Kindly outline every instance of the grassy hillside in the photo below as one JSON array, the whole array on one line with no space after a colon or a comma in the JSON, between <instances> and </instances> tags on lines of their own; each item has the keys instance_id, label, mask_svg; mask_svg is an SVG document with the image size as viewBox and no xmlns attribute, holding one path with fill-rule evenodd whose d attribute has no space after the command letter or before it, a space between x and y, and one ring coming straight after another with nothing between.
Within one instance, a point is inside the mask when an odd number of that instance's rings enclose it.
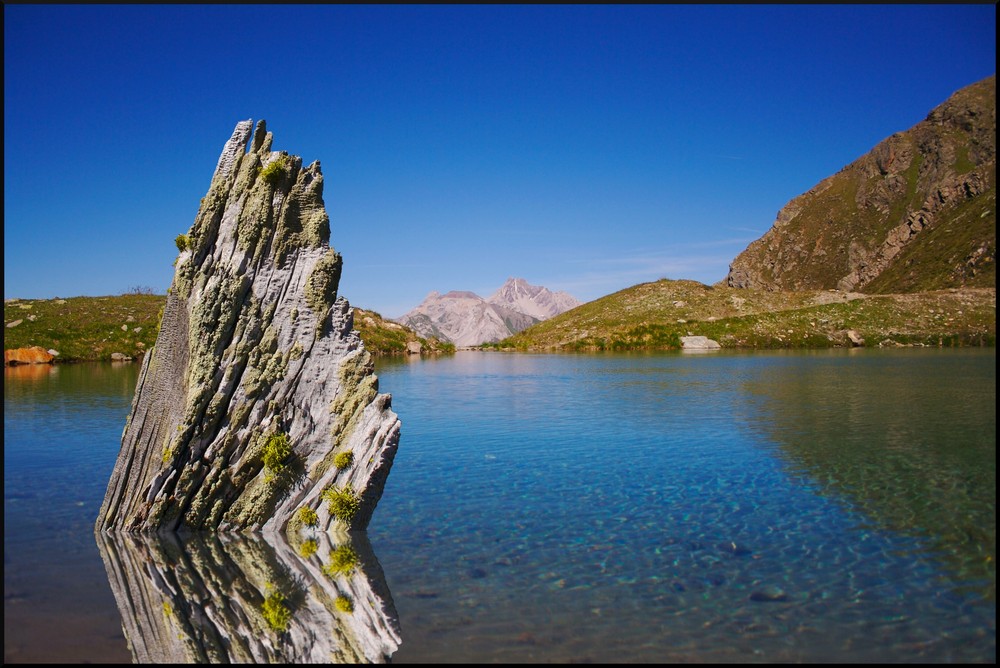
<instances>
[{"instance_id":1,"label":"grassy hillside","mask_svg":"<svg viewBox=\"0 0 1000 668\"><path fill-rule=\"evenodd\" d=\"M118 296L92 297L77 297L65 299L4 301L4 349L38 346L59 351L57 361L110 360L112 352L140 358L156 341L160 317L166 297L162 295L138 294L127 294Z\"/></svg>"},{"instance_id":2,"label":"grassy hillside","mask_svg":"<svg viewBox=\"0 0 1000 668\"><path fill-rule=\"evenodd\" d=\"M36 346L59 351L58 361L110 360L113 352L139 358L155 343L161 314L166 299L164 295L127 294L116 296L39 300L22 299L4 302L4 349ZM385 320L375 312L355 308L355 327L370 352L377 355L405 354L407 342L420 341L424 353L454 352L454 345L422 338L405 326Z\"/></svg>"},{"instance_id":3,"label":"grassy hillside","mask_svg":"<svg viewBox=\"0 0 1000 668\"><path fill-rule=\"evenodd\" d=\"M405 354L408 343L419 342L423 353L452 353L456 350L454 344L437 339L420 337L413 329L399 323L384 319L378 312L354 308L354 327L361 337L367 349L375 354L388 355Z\"/></svg>"},{"instance_id":4,"label":"grassy hillside","mask_svg":"<svg viewBox=\"0 0 1000 668\"><path fill-rule=\"evenodd\" d=\"M693 281L664 280L640 284L586 304L541 323L489 347L520 350L558 350L569 351L657 349L679 349L681 336L702 335L718 341L723 348L802 348L850 346L847 330L854 330L864 338L866 345L995 345L995 288L970 288L897 295L868 295L830 291L774 292L703 285Z\"/></svg>"},{"instance_id":5,"label":"grassy hillside","mask_svg":"<svg viewBox=\"0 0 1000 668\"><path fill-rule=\"evenodd\" d=\"M802 348L850 346L847 330L854 330L864 338L866 345L995 345L996 319L996 288L968 288L893 295L868 295L828 291L773 292L705 285L689 280L663 280L637 285L586 304L534 326L496 344L482 346L502 349L575 351L661 349L679 349L681 336L702 335L717 341L725 348ZM38 346L59 351L58 361L107 360L116 352L138 358L155 343L160 315L165 299L162 295L129 294L117 296L40 300L17 300L4 302L4 349ZM373 311L356 308L354 326L370 351L377 355L405 354L407 343L420 342L423 353L453 353L454 345L420 337L412 329L385 319Z\"/></svg>"}]
</instances>

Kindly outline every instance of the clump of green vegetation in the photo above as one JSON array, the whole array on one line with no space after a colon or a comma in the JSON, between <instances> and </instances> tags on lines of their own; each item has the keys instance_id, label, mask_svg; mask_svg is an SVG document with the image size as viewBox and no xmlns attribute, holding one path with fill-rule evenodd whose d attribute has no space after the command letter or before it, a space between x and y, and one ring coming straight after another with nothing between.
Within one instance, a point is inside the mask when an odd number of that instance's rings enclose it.
<instances>
[{"instance_id":1,"label":"clump of green vegetation","mask_svg":"<svg viewBox=\"0 0 1000 668\"><path fill-rule=\"evenodd\" d=\"M279 591L271 591L262 605L262 611L265 619L271 629L276 633L284 633L288 628L291 617L291 611L284 603L284 597Z\"/></svg>"},{"instance_id":2,"label":"clump of green vegetation","mask_svg":"<svg viewBox=\"0 0 1000 668\"><path fill-rule=\"evenodd\" d=\"M267 470L269 479L282 472L285 467L285 461L291 452L291 448L287 434L278 432L271 435L264 447L262 458L264 466Z\"/></svg>"},{"instance_id":3,"label":"clump of green vegetation","mask_svg":"<svg viewBox=\"0 0 1000 668\"><path fill-rule=\"evenodd\" d=\"M311 558L318 551L318 542L314 539L308 539L299 546L299 554L302 558L307 559Z\"/></svg>"},{"instance_id":4,"label":"clump of green vegetation","mask_svg":"<svg viewBox=\"0 0 1000 668\"><path fill-rule=\"evenodd\" d=\"M319 519L315 510L308 506L304 506L299 509L299 519L305 526L314 527L318 525Z\"/></svg>"},{"instance_id":5,"label":"clump of green vegetation","mask_svg":"<svg viewBox=\"0 0 1000 668\"><path fill-rule=\"evenodd\" d=\"M355 550L348 544L344 544L339 546L331 552L331 559L329 563L323 566L322 570L328 576L333 577L339 574L346 576L350 574L360 561L359 557Z\"/></svg>"},{"instance_id":6,"label":"clump of green vegetation","mask_svg":"<svg viewBox=\"0 0 1000 668\"><path fill-rule=\"evenodd\" d=\"M335 467L339 470L345 470L351 467L354 461L354 456L352 451L344 451L337 454L334 460Z\"/></svg>"},{"instance_id":7,"label":"clump of green vegetation","mask_svg":"<svg viewBox=\"0 0 1000 668\"><path fill-rule=\"evenodd\" d=\"M348 524L360 508L360 499L350 486L343 488L327 488L322 493L322 498L327 501L330 514Z\"/></svg>"},{"instance_id":8,"label":"clump of green vegetation","mask_svg":"<svg viewBox=\"0 0 1000 668\"><path fill-rule=\"evenodd\" d=\"M267 183L273 186L281 182L286 174L285 170L288 158L282 157L273 161L261 170L260 177Z\"/></svg>"},{"instance_id":9,"label":"clump of green vegetation","mask_svg":"<svg viewBox=\"0 0 1000 668\"><path fill-rule=\"evenodd\" d=\"M336 608L342 612L348 613L352 613L354 609L354 605L352 600L348 597L344 595L341 595L336 598L335 603Z\"/></svg>"},{"instance_id":10,"label":"clump of green vegetation","mask_svg":"<svg viewBox=\"0 0 1000 668\"><path fill-rule=\"evenodd\" d=\"M179 234L175 239L175 243L177 247L179 252L183 252L190 248L190 239L188 235L184 234Z\"/></svg>"}]
</instances>

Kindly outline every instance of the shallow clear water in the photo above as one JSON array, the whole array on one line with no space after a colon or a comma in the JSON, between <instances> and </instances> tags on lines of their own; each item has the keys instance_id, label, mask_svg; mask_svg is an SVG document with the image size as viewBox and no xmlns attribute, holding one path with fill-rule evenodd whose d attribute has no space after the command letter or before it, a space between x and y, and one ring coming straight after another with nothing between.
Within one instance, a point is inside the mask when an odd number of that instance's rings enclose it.
<instances>
[{"instance_id":1,"label":"shallow clear water","mask_svg":"<svg viewBox=\"0 0 1000 668\"><path fill-rule=\"evenodd\" d=\"M569 355L466 353L439 359L379 362L380 390L391 393L403 426L400 448L368 533L399 615L402 643L393 662L992 661L995 657L995 350L863 350L804 353ZM135 379L135 369L82 364L39 379L5 378L5 660L131 661L91 530L117 450Z\"/></svg>"}]
</instances>

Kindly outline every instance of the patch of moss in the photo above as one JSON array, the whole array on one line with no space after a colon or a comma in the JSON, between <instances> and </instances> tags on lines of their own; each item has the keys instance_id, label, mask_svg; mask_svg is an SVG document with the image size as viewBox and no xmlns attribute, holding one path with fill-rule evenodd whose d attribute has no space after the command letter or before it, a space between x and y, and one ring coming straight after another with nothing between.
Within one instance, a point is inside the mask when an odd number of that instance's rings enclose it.
<instances>
[{"instance_id":1,"label":"patch of moss","mask_svg":"<svg viewBox=\"0 0 1000 668\"><path fill-rule=\"evenodd\" d=\"M285 598L280 592L273 590L265 599L261 607L265 620L270 628L276 633L282 633L288 630L291 617L291 610L284 604Z\"/></svg>"},{"instance_id":2,"label":"patch of moss","mask_svg":"<svg viewBox=\"0 0 1000 668\"><path fill-rule=\"evenodd\" d=\"M338 610L345 613L352 613L354 610L354 605L352 600L348 597L344 595L340 595L335 600L335 605Z\"/></svg>"},{"instance_id":3,"label":"patch of moss","mask_svg":"<svg viewBox=\"0 0 1000 668\"><path fill-rule=\"evenodd\" d=\"M348 525L360 508L360 499L351 487L349 486L343 488L335 488L331 487L324 490L321 495L328 505L328 510L332 516L342 521Z\"/></svg>"},{"instance_id":4,"label":"patch of moss","mask_svg":"<svg viewBox=\"0 0 1000 668\"><path fill-rule=\"evenodd\" d=\"M303 525L311 527L316 527L319 523L318 515L315 510L308 506L304 506L299 509L298 516L299 519Z\"/></svg>"},{"instance_id":5,"label":"patch of moss","mask_svg":"<svg viewBox=\"0 0 1000 668\"><path fill-rule=\"evenodd\" d=\"M354 461L354 456L352 451L344 451L337 454L334 459L334 465L339 470L345 470L351 467Z\"/></svg>"},{"instance_id":6,"label":"patch of moss","mask_svg":"<svg viewBox=\"0 0 1000 668\"><path fill-rule=\"evenodd\" d=\"M243 385L248 399L254 399L263 391L285 375L287 369L287 365L291 354L278 351L277 334L273 327L269 326L264 332L258 345L247 351L247 365L244 372ZM262 319L266 322L271 318L265 313Z\"/></svg>"},{"instance_id":7,"label":"patch of moss","mask_svg":"<svg viewBox=\"0 0 1000 668\"><path fill-rule=\"evenodd\" d=\"M281 156L271 162L260 171L259 177L267 183L273 186L280 184L287 175L286 168L288 160L287 156Z\"/></svg>"},{"instance_id":8,"label":"patch of moss","mask_svg":"<svg viewBox=\"0 0 1000 668\"><path fill-rule=\"evenodd\" d=\"M345 544L339 546L331 552L330 558L330 562L324 565L322 569L325 574L331 577L338 575L349 575L359 563L360 559L356 551L349 544Z\"/></svg>"},{"instance_id":9,"label":"patch of moss","mask_svg":"<svg viewBox=\"0 0 1000 668\"><path fill-rule=\"evenodd\" d=\"M325 317L330 306L336 301L338 288L342 269L342 257L331 247L315 265L306 282L305 289L305 296L308 304L318 320Z\"/></svg>"},{"instance_id":10,"label":"patch of moss","mask_svg":"<svg viewBox=\"0 0 1000 668\"><path fill-rule=\"evenodd\" d=\"M298 551L300 556L305 559L308 559L315 555L318 549L318 542L314 539L311 538L304 541L299 547Z\"/></svg>"},{"instance_id":11,"label":"patch of moss","mask_svg":"<svg viewBox=\"0 0 1000 668\"><path fill-rule=\"evenodd\" d=\"M282 472L285 467L286 460L291 453L291 446L287 434L278 432L269 436L264 446L262 454L262 461L269 474L273 476Z\"/></svg>"}]
</instances>

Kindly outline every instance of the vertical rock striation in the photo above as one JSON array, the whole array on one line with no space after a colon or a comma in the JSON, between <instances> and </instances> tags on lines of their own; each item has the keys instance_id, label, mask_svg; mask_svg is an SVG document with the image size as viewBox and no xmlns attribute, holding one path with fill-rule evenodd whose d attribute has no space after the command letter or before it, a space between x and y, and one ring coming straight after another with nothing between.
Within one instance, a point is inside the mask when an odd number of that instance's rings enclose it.
<instances>
[{"instance_id":1,"label":"vertical rock striation","mask_svg":"<svg viewBox=\"0 0 1000 668\"><path fill-rule=\"evenodd\" d=\"M251 532L296 531L306 525L350 530L366 528L381 494L398 444L400 425L388 394L379 394L372 360L352 326L352 308L337 292L342 264L340 255L329 245L329 221L322 197L323 179L318 161L303 168L301 158L271 149L272 137L261 119L254 130L250 120L239 122L221 154L211 184L189 233L176 239L180 251L155 346L145 355L121 447L95 527L100 531L172 531L199 530Z\"/></svg>"}]
</instances>

